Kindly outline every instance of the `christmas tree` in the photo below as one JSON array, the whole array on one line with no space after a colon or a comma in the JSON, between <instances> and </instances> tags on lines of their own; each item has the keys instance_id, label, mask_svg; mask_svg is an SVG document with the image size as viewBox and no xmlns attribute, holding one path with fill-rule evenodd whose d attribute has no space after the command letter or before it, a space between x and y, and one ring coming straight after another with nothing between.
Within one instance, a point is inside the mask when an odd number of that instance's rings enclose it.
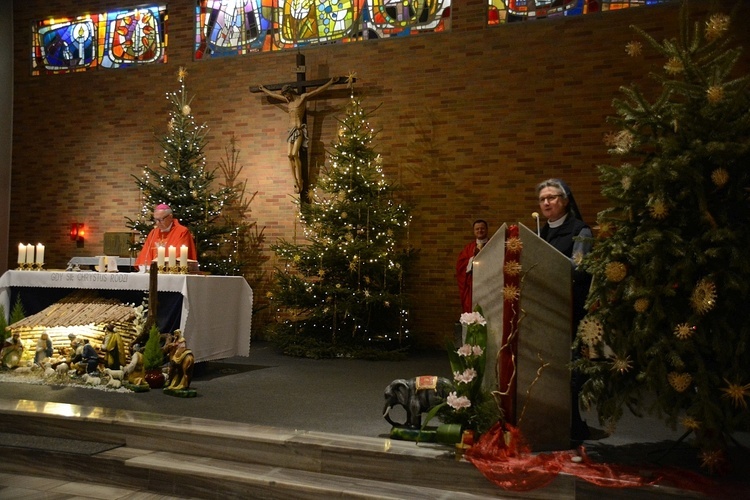
<instances>
[{"instance_id":1,"label":"christmas tree","mask_svg":"<svg viewBox=\"0 0 750 500\"><path fill-rule=\"evenodd\" d=\"M750 323L743 311L750 299L750 209L750 109L749 76L732 76L741 52L726 37L731 18L717 13L704 22L692 22L683 3L679 38L658 42L637 27L635 31L666 59L662 71L653 75L661 85L661 92L651 100L635 85L621 89L625 97L613 100L616 115L610 119L617 129L605 138L619 164L600 167L602 191L612 205L599 214L597 241L582 265L594 276L588 303L589 313L580 324L576 341L589 355L575 365L590 376L582 391L583 404L596 405L601 422L613 428L626 407L638 414L646 409L674 427L681 424L701 449L702 466L716 471L724 466L727 441L735 430L748 428L747 399L750 395ZM633 40L625 50L632 57L641 55L642 43Z\"/></svg>"},{"instance_id":2,"label":"christmas tree","mask_svg":"<svg viewBox=\"0 0 750 500\"><path fill-rule=\"evenodd\" d=\"M264 280L265 274L263 263L269 259L262 252L265 239L264 228L259 228L256 222L250 220L251 210L250 205L258 192L247 195L247 181L241 181L240 176L244 167L239 162L240 152L237 148L235 136L231 136L229 145L225 149L225 157L218 163L224 181L220 184L226 191L227 195L221 215L221 221L231 231L221 236L216 254L221 275L244 276L253 289L257 290Z\"/></svg>"},{"instance_id":3,"label":"christmas tree","mask_svg":"<svg viewBox=\"0 0 750 500\"><path fill-rule=\"evenodd\" d=\"M142 236L136 247L140 248L148 233L152 229L151 214L153 207L160 203L168 204L182 224L190 229L195 239L201 269L216 274L227 274L219 249L222 239L234 229L219 217L225 204L233 195L232 188L224 187L214 190L215 170L206 169L205 149L207 128L205 124L197 125L191 111L192 98L188 98L185 86L186 72L184 68L180 68L178 76L180 86L178 91L168 93L167 97L171 105L167 133L157 139L162 149L162 158L157 168L144 167L143 176L134 178L142 194L143 204L139 216L135 219L127 218L127 226Z\"/></svg>"},{"instance_id":4,"label":"christmas tree","mask_svg":"<svg viewBox=\"0 0 750 500\"><path fill-rule=\"evenodd\" d=\"M275 341L287 354L314 357L347 355L363 356L406 347L409 336L403 275L414 252L403 239L408 236L409 210L394 200L396 188L387 182L381 168L381 159L371 146L375 134L358 99L352 96L345 118L340 121L339 135L332 146L327 167L323 170L311 192L309 202L299 203L299 215L306 241L303 245L283 240L271 247L286 267L275 271L272 299L284 319L275 326Z\"/></svg>"}]
</instances>

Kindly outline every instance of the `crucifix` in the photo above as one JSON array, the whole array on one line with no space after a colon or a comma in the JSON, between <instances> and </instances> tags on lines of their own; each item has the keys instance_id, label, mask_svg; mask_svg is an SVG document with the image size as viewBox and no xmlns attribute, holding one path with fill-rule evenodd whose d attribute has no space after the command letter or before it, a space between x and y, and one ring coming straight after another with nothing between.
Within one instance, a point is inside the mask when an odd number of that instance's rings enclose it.
<instances>
[{"instance_id":1,"label":"crucifix","mask_svg":"<svg viewBox=\"0 0 750 500\"><path fill-rule=\"evenodd\" d=\"M354 78L340 77L333 77L329 79L305 80L305 56L299 52L296 56L296 66L297 80L293 82L265 85L250 88L251 93L261 92L274 99L282 101L287 103L289 118L289 128L287 138L287 153L295 182L295 188L303 200L309 182L307 149L308 141L306 118L306 104L309 99L323 92L333 85L353 82ZM308 92L308 88L314 89Z\"/></svg>"}]
</instances>

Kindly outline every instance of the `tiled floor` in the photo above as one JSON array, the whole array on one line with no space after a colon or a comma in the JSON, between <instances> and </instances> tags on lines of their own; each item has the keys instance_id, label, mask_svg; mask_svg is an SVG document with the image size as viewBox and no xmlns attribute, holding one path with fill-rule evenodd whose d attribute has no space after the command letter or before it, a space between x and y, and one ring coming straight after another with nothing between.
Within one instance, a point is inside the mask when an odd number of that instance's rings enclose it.
<instances>
[{"instance_id":1,"label":"tiled floor","mask_svg":"<svg viewBox=\"0 0 750 500\"><path fill-rule=\"evenodd\" d=\"M175 497L156 494L141 490L110 486L93 482L89 483L71 482L55 479L27 475L0 473L0 499L5 500L37 499L56 500L90 499L113 500L157 500L184 499L184 497Z\"/></svg>"}]
</instances>

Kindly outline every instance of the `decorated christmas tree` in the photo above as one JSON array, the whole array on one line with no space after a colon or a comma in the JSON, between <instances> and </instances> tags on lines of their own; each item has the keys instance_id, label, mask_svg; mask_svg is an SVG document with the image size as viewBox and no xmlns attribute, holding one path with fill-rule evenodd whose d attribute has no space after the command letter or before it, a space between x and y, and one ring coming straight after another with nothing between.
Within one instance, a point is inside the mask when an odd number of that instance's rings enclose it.
<instances>
[{"instance_id":1,"label":"decorated christmas tree","mask_svg":"<svg viewBox=\"0 0 750 500\"><path fill-rule=\"evenodd\" d=\"M681 425L700 448L703 467L721 470L732 433L750 424L747 399L750 395L750 322L744 312L750 299L750 168L750 78L732 74L741 53L727 38L730 17L718 13L703 21L692 21L683 4L679 38L658 42L636 27L647 46L664 56L664 68L654 75L662 91L651 98L634 85L621 89L624 96L612 102L617 114L610 119L616 128L606 139L618 164L600 167L602 191L612 205L599 214L597 241L582 265L594 276L588 303L589 313L579 327L577 341L590 355L576 364L590 376L582 391L583 402L596 407L601 421L612 429L626 407L638 414L643 411L658 415L671 426ZM636 40L626 46L627 55L639 57L644 47Z\"/></svg>"},{"instance_id":2,"label":"decorated christmas tree","mask_svg":"<svg viewBox=\"0 0 750 500\"><path fill-rule=\"evenodd\" d=\"M258 290L264 280L265 274L262 264L269 259L263 255L264 235L264 228L259 228L256 222L250 220L251 212L251 204L257 193L247 194L247 181L240 178L244 166L239 163L240 151L237 147L235 136L231 136L229 145L225 149L225 157L220 160L219 166L222 176L221 187L226 190L226 197L220 220L230 231L220 236L218 248L215 253L217 265L220 269L222 275L244 276L254 290Z\"/></svg>"},{"instance_id":3,"label":"decorated christmas tree","mask_svg":"<svg viewBox=\"0 0 750 500\"><path fill-rule=\"evenodd\" d=\"M345 116L340 122L339 136L333 143L328 161L311 192L309 202L299 203L299 217L306 241L302 244L282 240L272 247L285 266L275 272L272 302L278 311L279 322L275 327L275 341L287 354L314 357L349 355L366 356L377 352L397 350L407 345L409 335L404 276L413 251L408 246L409 209L395 201L395 187L387 181L382 171L380 157L371 146L375 135L367 121L367 114L353 95Z\"/></svg>"},{"instance_id":4,"label":"decorated christmas tree","mask_svg":"<svg viewBox=\"0 0 750 500\"><path fill-rule=\"evenodd\" d=\"M136 246L139 249L153 225L151 218L153 207L160 203L168 204L181 224L189 228L195 239L201 270L217 274L228 274L227 268L233 268L223 260L219 249L222 242L233 231L233 227L220 217L225 204L233 195L231 187L214 187L216 172L206 168L205 149L207 128L205 124L197 125L190 106L192 100L186 93L185 80L188 73L181 67L178 76L180 86L176 92L168 92L167 97L171 105L167 133L157 139L162 149L162 158L157 168L145 167L142 177L136 177L136 182L141 192L143 203L139 216L134 219L127 218L127 226L142 235Z\"/></svg>"}]
</instances>

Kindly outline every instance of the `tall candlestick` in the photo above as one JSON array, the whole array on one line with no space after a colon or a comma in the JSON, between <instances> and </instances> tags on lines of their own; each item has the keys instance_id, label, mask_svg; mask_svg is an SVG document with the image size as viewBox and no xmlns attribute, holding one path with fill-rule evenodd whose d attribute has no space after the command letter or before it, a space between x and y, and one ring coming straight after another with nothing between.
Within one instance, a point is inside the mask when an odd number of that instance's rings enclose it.
<instances>
[{"instance_id":1,"label":"tall candlestick","mask_svg":"<svg viewBox=\"0 0 750 500\"><path fill-rule=\"evenodd\" d=\"M188 249L186 245L182 245L180 248L180 255L179 259L181 268L182 267L187 267L188 263Z\"/></svg>"},{"instance_id":2,"label":"tall candlestick","mask_svg":"<svg viewBox=\"0 0 750 500\"><path fill-rule=\"evenodd\" d=\"M18 250L18 264L25 264L26 260L26 245L22 243L19 243Z\"/></svg>"},{"instance_id":3,"label":"tall candlestick","mask_svg":"<svg viewBox=\"0 0 750 500\"><path fill-rule=\"evenodd\" d=\"M162 245L157 248L157 264L159 268L163 267L164 266L165 258L165 249Z\"/></svg>"},{"instance_id":4,"label":"tall candlestick","mask_svg":"<svg viewBox=\"0 0 750 500\"><path fill-rule=\"evenodd\" d=\"M44 265L44 260L45 248L43 244L39 243L38 243L36 247L36 256L35 263L40 266Z\"/></svg>"},{"instance_id":5,"label":"tall candlestick","mask_svg":"<svg viewBox=\"0 0 750 500\"><path fill-rule=\"evenodd\" d=\"M32 264L34 263L35 253L35 249L33 245L31 244L27 244L26 247L26 263L28 264Z\"/></svg>"},{"instance_id":6,"label":"tall candlestick","mask_svg":"<svg viewBox=\"0 0 750 500\"><path fill-rule=\"evenodd\" d=\"M171 268L176 267L176 247L170 245L169 248L168 258L169 260L169 267Z\"/></svg>"}]
</instances>

